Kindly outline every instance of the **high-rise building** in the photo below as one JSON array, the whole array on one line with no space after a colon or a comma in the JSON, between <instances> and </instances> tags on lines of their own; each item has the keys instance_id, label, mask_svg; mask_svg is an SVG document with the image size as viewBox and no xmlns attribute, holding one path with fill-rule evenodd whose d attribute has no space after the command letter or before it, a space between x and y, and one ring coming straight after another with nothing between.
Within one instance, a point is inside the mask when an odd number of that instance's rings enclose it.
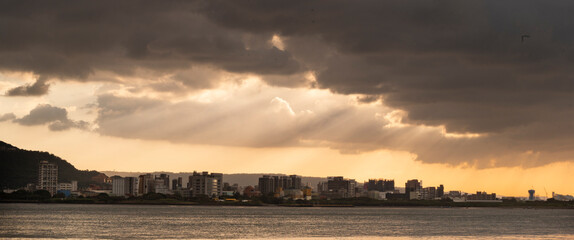
<instances>
[{"instance_id":1,"label":"high-rise building","mask_svg":"<svg viewBox=\"0 0 574 240\"><path fill-rule=\"evenodd\" d=\"M355 197L355 189L357 184L355 180L353 179L345 179L345 178L341 176L336 176L338 177L328 177L327 185L328 191L328 192L334 196L331 197L335 197L346 198Z\"/></svg>"},{"instance_id":2,"label":"high-rise building","mask_svg":"<svg viewBox=\"0 0 574 240\"><path fill-rule=\"evenodd\" d=\"M289 186L284 186L285 189L302 189L302 180L301 176L295 175L290 175L287 177L291 179L291 185Z\"/></svg>"},{"instance_id":3,"label":"high-rise building","mask_svg":"<svg viewBox=\"0 0 574 240\"><path fill-rule=\"evenodd\" d=\"M208 174L208 172L204 172L200 173L196 172L193 172L193 175L189 176L188 186L192 192L192 196L195 197L202 195L210 197L217 197L222 194L223 180L223 174L219 173L214 173Z\"/></svg>"},{"instance_id":4,"label":"high-rise building","mask_svg":"<svg viewBox=\"0 0 574 240\"><path fill-rule=\"evenodd\" d=\"M432 200L439 199L443 197L444 195L444 187L445 186L441 185L438 187L430 187L422 188L422 181L418 184L421 185L421 189L417 192L417 184L413 181L410 189L409 190L412 194L413 192L415 193L410 196L413 196L409 199L415 199Z\"/></svg>"},{"instance_id":5,"label":"high-rise building","mask_svg":"<svg viewBox=\"0 0 574 240\"><path fill-rule=\"evenodd\" d=\"M39 163L38 179L38 183L37 190L47 190L52 196L56 193L58 186L58 166L55 164L44 160Z\"/></svg>"},{"instance_id":6,"label":"high-rise building","mask_svg":"<svg viewBox=\"0 0 574 240\"><path fill-rule=\"evenodd\" d=\"M416 179L411 179L413 180L408 180L405 184L405 193L408 199L419 199L421 198L422 182L423 181L419 181Z\"/></svg>"},{"instance_id":7,"label":"high-rise building","mask_svg":"<svg viewBox=\"0 0 574 240\"><path fill-rule=\"evenodd\" d=\"M154 176L151 174L146 174L144 175L140 175L138 178L137 185L138 183L138 188L137 195L140 196L148 193L155 192L155 185Z\"/></svg>"},{"instance_id":8,"label":"high-rise building","mask_svg":"<svg viewBox=\"0 0 574 240\"><path fill-rule=\"evenodd\" d=\"M109 178L113 179L112 180L112 195L115 196L125 196L126 193L125 184L124 178L123 178L119 176L113 176Z\"/></svg>"},{"instance_id":9,"label":"high-rise building","mask_svg":"<svg viewBox=\"0 0 574 240\"><path fill-rule=\"evenodd\" d=\"M444 186L441 184L437 189L437 196L438 198L442 198L444 195Z\"/></svg>"},{"instance_id":10,"label":"high-rise building","mask_svg":"<svg viewBox=\"0 0 574 240\"><path fill-rule=\"evenodd\" d=\"M166 174L160 174L159 176L155 176L154 183L154 192L157 193L165 194L169 194L169 176Z\"/></svg>"},{"instance_id":11,"label":"high-rise building","mask_svg":"<svg viewBox=\"0 0 574 240\"><path fill-rule=\"evenodd\" d=\"M177 190L178 188L178 181L177 179L173 179L172 182L172 188L170 189L174 190Z\"/></svg>"},{"instance_id":12,"label":"high-rise building","mask_svg":"<svg viewBox=\"0 0 574 240\"><path fill-rule=\"evenodd\" d=\"M377 191L381 192L394 191L395 189L395 185L394 180L380 179L369 179L369 180L366 184L368 192L369 191Z\"/></svg>"},{"instance_id":13,"label":"high-rise building","mask_svg":"<svg viewBox=\"0 0 574 240\"><path fill-rule=\"evenodd\" d=\"M429 200L435 200L433 199L437 198L437 192L435 187L425 187L427 188L422 188L420 192L420 199Z\"/></svg>"},{"instance_id":14,"label":"high-rise building","mask_svg":"<svg viewBox=\"0 0 574 240\"><path fill-rule=\"evenodd\" d=\"M258 188L262 195L267 195L276 191L275 186L276 186L275 181L276 178L272 176L267 175L263 175L265 176L260 177L258 183Z\"/></svg>"},{"instance_id":15,"label":"high-rise building","mask_svg":"<svg viewBox=\"0 0 574 240\"><path fill-rule=\"evenodd\" d=\"M138 188L138 178L134 177L125 177L124 179L125 189L127 190L126 195L133 196L137 196Z\"/></svg>"},{"instance_id":16,"label":"high-rise building","mask_svg":"<svg viewBox=\"0 0 574 240\"><path fill-rule=\"evenodd\" d=\"M172 188L170 189L174 190L178 190L182 189L183 185L182 183L183 183L182 177L178 177L177 179L173 179L172 182Z\"/></svg>"},{"instance_id":17,"label":"high-rise building","mask_svg":"<svg viewBox=\"0 0 574 240\"><path fill-rule=\"evenodd\" d=\"M132 196L136 196L138 192L138 178L132 177L127 177L123 178L119 176L113 176L111 177L112 181L112 195L117 196L125 196L123 197Z\"/></svg>"},{"instance_id":18,"label":"high-rise building","mask_svg":"<svg viewBox=\"0 0 574 240\"><path fill-rule=\"evenodd\" d=\"M282 190L291 189L300 190L302 186L301 185L302 180L300 176L296 175L282 176L275 176L265 175L259 178L259 189L262 195L266 195L272 193L277 193Z\"/></svg>"}]
</instances>

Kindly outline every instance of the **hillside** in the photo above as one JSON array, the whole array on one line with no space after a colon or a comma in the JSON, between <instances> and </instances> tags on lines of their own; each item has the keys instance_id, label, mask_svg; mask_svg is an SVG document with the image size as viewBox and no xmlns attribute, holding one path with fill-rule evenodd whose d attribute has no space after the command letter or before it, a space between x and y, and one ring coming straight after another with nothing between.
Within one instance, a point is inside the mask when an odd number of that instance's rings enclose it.
<instances>
[{"instance_id":1,"label":"hillside","mask_svg":"<svg viewBox=\"0 0 574 240\"><path fill-rule=\"evenodd\" d=\"M41 160L46 160L49 162L57 164L59 171L58 178L59 182L70 182L73 180L77 180L79 186L86 186L92 182L90 178L100 173L96 171L81 171L77 169L71 164L64 160L48 152L32 151L20 149L2 141L0 141L0 189L13 189L23 187L30 183L37 183L38 165Z\"/></svg>"}]
</instances>

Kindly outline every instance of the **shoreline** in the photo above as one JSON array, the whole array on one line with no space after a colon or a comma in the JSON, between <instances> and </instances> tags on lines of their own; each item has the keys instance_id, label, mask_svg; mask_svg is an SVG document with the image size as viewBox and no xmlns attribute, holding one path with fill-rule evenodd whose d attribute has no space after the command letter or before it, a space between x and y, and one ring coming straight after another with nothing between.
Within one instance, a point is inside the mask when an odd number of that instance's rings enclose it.
<instances>
[{"instance_id":1,"label":"shoreline","mask_svg":"<svg viewBox=\"0 0 574 240\"><path fill-rule=\"evenodd\" d=\"M498 203L470 203L438 202L434 203L413 201L393 202L383 202L376 204L352 203L283 203L279 204L256 202L201 202L183 201L161 200L136 200L114 201L105 201L94 199L66 199L35 200L30 200L0 199L0 204L20 203L33 204L83 204L112 205L161 205L184 206L204 206L227 207L268 207L270 206L292 208L347 208L358 207L381 208L493 208L538 209L570 209L574 210L574 202L514 202L510 203L506 202Z\"/></svg>"}]
</instances>

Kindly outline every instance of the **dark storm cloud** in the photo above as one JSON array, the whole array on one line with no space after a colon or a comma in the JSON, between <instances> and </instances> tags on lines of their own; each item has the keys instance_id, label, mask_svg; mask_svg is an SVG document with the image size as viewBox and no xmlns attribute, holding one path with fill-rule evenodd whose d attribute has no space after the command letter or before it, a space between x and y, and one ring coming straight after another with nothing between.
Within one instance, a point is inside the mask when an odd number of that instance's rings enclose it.
<instances>
[{"instance_id":1,"label":"dark storm cloud","mask_svg":"<svg viewBox=\"0 0 574 240\"><path fill-rule=\"evenodd\" d=\"M4 1L0 3L0 70L21 71L30 71L38 75L62 79L86 80L97 71L107 71L122 75L134 75L136 69L145 69L161 73L171 73L178 70L188 69L195 64L211 65L217 68L232 72L288 75L300 71L300 66L289 53L277 49L270 45L246 47L243 41L247 34L235 31L224 30L208 21L198 13L193 1L177 1L161 2L132 0L134 1L82 1L49 3L41 1ZM36 95L46 93L48 86L39 81L36 85L14 89L11 93L15 95Z\"/></svg>"},{"instance_id":2,"label":"dark storm cloud","mask_svg":"<svg viewBox=\"0 0 574 240\"><path fill-rule=\"evenodd\" d=\"M569 12L574 10L574 3L567 1L544 2L540 1L365 1L350 3L343 1L330 1L328 5L318 1L292 1L288 3L241 1L208 1L205 7L208 17L228 27L255 32L275 31L287 36L297 38L308 35L318 35L336 48L338 54L325 59L317 80L321 87L345 94L353 93L385 96L385 104L409 111L410 122L435 125L445 124L450 132L488 132L499 131L509 127L515 122L519 125L535 121L539 114L546 113L545 106L560 104L573 100L563 97L573 93L574 72L571 67L573 61L574 17ZM478 115L495 117L494 121L474 121ZM297 52L298 44L288 45L288 51ZM522 43L521 36L525 34L532 36ZM560 111L573 111L570 106ZM461 106L452 108L453 103Z\"/></svg>"},{"instance_id":3,"label":"dark storm cloud","mask_svg":"<svg viewBox=\"0 0 574 240\"><path fill-rule=\"evenodd\" d=\"M68 118L68 114L66 109L52 106L48 104L41 104L32 110L31 110L29 114L21 118L13 120L15 122L25 126L43 125L48 124L49 129L53 131L59 131L66 130L72 128L78 128L83 129L87 128L89 124L83 121L74 121Z\"/></svg>"},{"instance_id":4,"label":"dark storm cloud","mask_svg":"<svg viewBox=\"0 0 574 240\"><path fill-rule=\"evenodd\" d=\"M49 88L49 84L46 84L46 80L42 78L38 78L35 83L34 83L30 85L21 86L11 89L6 92L6 96L38 96L43 95L48 93Z\"/></svg>"},{"instance_id":5,"label":"dark storm cloud","mask_svg":"<svg viewBox=\"0 0 574 240\"><path fill-rule=\"evenodd\" d=\"M403 121L407 123L446 127L448 133L487 133L489 141L506 144L508 151L526 152L530 150L560 154L560 158L544 157L542 161L572 160L571 155L558 153L574 146L572 136L572 120L574 116L574 33L574 3L570 1L406 1L362 1L350 3L345 1L329 1L329 5L319 1L292 1L285 3L262 1L208 1L203 6L210 19L227 27L256 33L275 32L286 37L287 50L303 62L316 64L318 86L343 94L364 94L363 101L369 102L382 98L385 105L407 111L408 116ZM315 45L319 49L326 49L318 65L317 57L300 50L310 46L298 44L307 40L312 43L317 37L327 46ZM494 153L499 154L505 152L486 147L473 149L483 155L482 159L486 159ZM418 156L424 161L441 161L438 150ZM474 161L460 152L460 161ZM522 41L523 34L531 36ZM452 143L465 141L457 138Z\"/></svg>"}]
</instances>

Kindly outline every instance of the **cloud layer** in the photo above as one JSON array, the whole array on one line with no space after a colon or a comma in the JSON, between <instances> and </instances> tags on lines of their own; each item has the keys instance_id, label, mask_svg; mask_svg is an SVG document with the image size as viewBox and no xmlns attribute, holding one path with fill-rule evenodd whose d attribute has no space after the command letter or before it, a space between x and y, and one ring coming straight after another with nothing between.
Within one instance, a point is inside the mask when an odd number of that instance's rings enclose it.
<instances>
[{"instance_id":1,"label":"cloud layer","mask_svg":"<svg viewBox=\"0 0 574 240\"><path fill-rule=\"evenodd\" d=\"M569 139L564 133L565 139L546 140L541 142L533 141L537 136L525 136L526 132L520 131L482 135L460 135L446 133L444 127L422 126L404 123L405 112L391 109L380 104L362 104L344 95L335 95L323 90L272 88L255 81L245 83L236 87L208 91L195 98L174 103L169 101L144 97L125 97L110 95L101 95L98 100L99 112L97 121L100 133L117 137L162 140L178 143L187 143L249 147L330 147L350 154L381 149L405 151L416 154L420 161L458 165L463 164L476 167L515 166L533 167L556 161L569 160L573 150L554 144ZM541 124L538 130L549 129Z\"/></svg>"},{"instance_id":2,"label":"cloud layer","mask_svg":"<svg viewBox=\"0 0 574 240\"><path fill-rule=\"evenodd\" d=\"M133 138L158 139L180 142L260 147L277 146L323 145L351 152L379 149L405 150L416 153L421 161L486 166L515 165L532 166L557 161L571 161L574 147L574 57L574 4L570 1L483 1L473 2L450 0L362 1L358 2L330 1L328 5L321 1L183 1L163 2L133 1L78 1L62 4L33 1L0 2L0 71L27 71L40 76L35 84L8 89L6 96L35 96L49 93L46 80L109 81L129 86L133 95L128 97L113 93L100 94L97 124L102 134ZM291 88L318 88L344 95L358 95L362 103L383 102L374 110L371 105L346 104L298 108L293 106L294 99L300 98L315 102L317 98L302 95L278 94L272 90L251 93L257 97L236 96L208 103L197 100L182 101L167 93L183 96L205 89L215 89L226 83L239 83L249 75L258 75L266 84ZM62 110L50 109L62 123ZM36 114L49 110L44 106L33 110ZM33 121L26 118L16 120L22 124ZM393 125L392 115L401 119ZM53 129L70 128L67 124Z\"/></svg>"},{"instance_id":3,"label":"cloud layer","mask_svg":"<svg viewBox=\"0 0 574 240\"><path fill-rule=\"evenodd\" d=\"M44 125L48 124L49 129L53 131L61 131L70 129L75 128L86 129L89 124L84 121L74 121L68 118L68 113L66 109L52 106L48 104L41 104L37 106L37 107L30 111L30 113L21 118L14 119L13 121L19 124L29 126L40 125ZM3 118L6 116L13 116L13 114L5 114Z\"/></svg>"}]
</instances>

